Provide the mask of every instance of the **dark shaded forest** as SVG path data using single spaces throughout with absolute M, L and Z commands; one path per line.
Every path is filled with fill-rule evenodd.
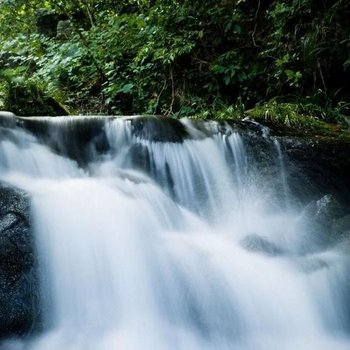
M 42 0 L 2 0 L 0 4 L 0 109 L 10 110 L 20 115 L 105 114 L 155 114 L 173 117 L 194 116 L 202 118 L 234 118 L 243 114 L 271 116 L 288 114 L 288 123 L 298 123 L 307 116 L 310 123 L 329 122 L 344 128 L 349 128 L 350 102 L 350 2 L 346 0 L 294 0 L 286 1 L 254 0 L 129 0 L 125 1 L 91 0 L 50 1 Z

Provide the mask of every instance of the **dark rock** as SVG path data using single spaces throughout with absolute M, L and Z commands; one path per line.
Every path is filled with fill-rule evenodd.
M 142 117 L 132 118 L 131 123 L 134 136 L 144 139 L 155 142 L 181 142 L 189 136 L 187 131 L 185 127 L 182 123 L 177 120 L 169 118 L 163 117 L 153 117 Z
M 57 153 L 68 157 L 77 161 L 80 165 L 84 165 L 92 159 L 98 154 L 106 152 L 109 148 L 109 146 L 104 129 L 105 125 L 105 118 L 97 117 L 89 117 L 85 118 L 75 117 L 67 118 L 61 122 L 53 123 L 47 118 L 20 118 L 18 125 L 36 135 L 39 140 L 46 144 Z
M 151 173 L 151 161 L 149 152 L 147 147 L 139 143 L 134 143 L 131 147 L 128 152 L 128 158 L 130 162 L 130 166 L 137 169 L 141 170 L 149 174 Z
M 328 262 L 318 258 L 313 258 L 315 259 L 304 259 L 301 261 L 300 262 L 300 266 L 303 272 L 307 273 L 307 274 L 311 273 L 316 272 L 323 269 L 327 269 L 330 267 Z
M 309 203 L 306 207 L 304 212 L 307 215 L 314 220 L 315 220 L 325 227 L 330 227 L 334 220 L 342 216 L 344 209 L 337 199 L 331 194 L 327 194 L 322 197 Z
M 266 238 L 255 234 L 250 234 L 240 241 L 241 246 L 248 251 L 258 253 L 269 256 L 279 256 L 285 254 L 285 250 L 280 247 Z
M 39 284 L 36 266 L 35 246 L 30 226 L 29 209 L 29 199 L 25 193 L 7 185 L 0 183 L 0 338 L 8 336 L 22 336 L 27 334 L 34 330 L 40 319 L 39 304 Z
M 332 234 L 332 226 L 335 220 L 339 219 L 345 213 L 345 209 L 335 197 L 330 194 L 326 194 L 319 199 L 311 201 L 305 208 L 303 212 L 303 219 L 305 223 L 307 231 L 309 232 L 309 239 L 313 242 L 312 246 L 319 248 L 315 250 L 324 249 L 331 245 L 335 244 L 338 240 L 334 234 Z
M 349 238 L 350 236 L 350 215 L 346 215 L 346 216 L 340 218 L 333 221 L 331 232 L 332 233 L 332 237 L 337 241 L 341 240 L 345 238 Z
M 287 170 L 289 173 L 289 178 L 292 180 L 289 185 L 293 194 L 305 203 L 320 198 L 320 193 L 328 193 L 333 195 L 340 203 L 342 207 L 349 207 L 350 185 L 350 159 L 349 155 L 350 147 L 350 142 L 345 140 L 335 138 L 300 138 L 296 138 L 284 137 L 285 151 L 289 160 L 289 165 Z
M 57 26 L 60 21 L 68 19 L 67 18 L 67 16 L 59 14 L 51 10 L 42 9 L 37 11 L 37 20 L 36 24 L 38 33 L 41 34 L 45 35 L 49 37 L 55 37 L 57 34 Z
M 5 102 L 5 108 L 11 108 L 16 115 L 21 116 L 57 116 L 68 115 L 67 110 L 57 101 L 53 97 L 47 96 L 45 92 L 40 90 L 36 85 L 32 83 L 21 85 L 10 85 L 8 91 L 8 95 Z
M 6 111 L 0 111 L 0 127 L 15 127 L 16 125 L 16 117 L 14 113 Z
M 342 208 L 340 204 L 334 196 L 330 194 L 327 194 L 317 201 L 316 202 L 316 212 L 315 214 L 316 218 L 321 219 L 327 221 L 331 221 L 338 217 L 341 213 L 342 212 Z

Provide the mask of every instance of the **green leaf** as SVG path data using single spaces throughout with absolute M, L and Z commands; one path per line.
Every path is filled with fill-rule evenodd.
M 239 24 L 235 24 L 233 28 L 234 32 L 238 33 L 239 35 L 242 31 L 242 29 L 240 25 Z
M 127 83 L 129 84 L 125 84 L 120 90 L 120 92 L 125 93 L 123 94 L 127 94 L 131 93 L 134 86 L 133 83 Z

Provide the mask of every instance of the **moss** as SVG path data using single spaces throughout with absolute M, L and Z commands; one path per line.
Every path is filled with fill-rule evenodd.
M 222 106 L 220 107 L 222 108 L 214 108 L 206 110 L 204 110 L 193 116 L 191 119 L 204 120 L 222 120 L 239 121 L 245 118 L 244 106 L 239 104 L 240 105 Z
M 6 80 L 0 78 L 0 110 L 6 110 L 6 103 L 9 93 L 9 85 Z
M 243 104 L 239 104 L 231 106 L 223 106 L 219 109 L 208 110 L 198 114 L 192 118 L 201 120 L 211 119 L 225 121 L 240 121 L 246 118 L 250 119 L 267 126 L 271 128 L 272 132 L 277 135 L 307 136 L 310 138 L 337 138 L 339 141 L 350 142 L 350 132 L 349 127 L 346 122 L 348 118 L 335 110 L 326 109 L 316 105 L 296 103 L 281 103 L 273 100 L 245 111 Z
M 312 115 L 308 115 L 304 113 L 299 104 L 289 103 L 279 103 L 272 101 L 260 106 L 258 106 L 250 110 L 246 111 L 246 113 L 250 118 L 268 125 L 275 129 L 284 133 L 320 135 L 328 135 L 330 136 L 340 132 L 341 128 L 340 125 L 328 123 Z
M 55 96 L 47 94 L 47 86 L 43 85 L 42 82 L 37 79 L 33 79 L 29 74 L 23 75 L 23 67 L 19 67 L 15 69 L 10 69 L 0 70 L 0 110 L 8 110 L 20 116 L 48 116 L 67 115 L 69 114 L 67 110 L 63 105 L 63 99 L 59 96 Z
M 49 116 L 68 115 L 67 111 L 57 100 L 52 97 L 47 95 L 33 84 L 28 84 L 24 85 L 10 85 L 8 91 L 5 101 L 4 105 L 5 109 L 10 110 L 17 115 L 22 116 Z

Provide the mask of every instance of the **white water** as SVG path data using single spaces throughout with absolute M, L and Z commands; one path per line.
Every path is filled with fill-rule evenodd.
M 348 276 L 348 258 L 336 249 L 300 256 L 298 247 L 311 244 L 301 222 L 298 210 L 284 210 L 274 193 L 274 183 L 260 177 L 259 170 L 249 161 L 242 137 L 232 130 L 224 134 L 218 133 L 210 138 L 186 123 L 195 138 L 179 143 L 152 142 L 133 136 L 130 120 L 108 120 L 104 126 L 111 149 L 107 154 L 96 157 L 83 169 L 74 161 L 58 155 L 24 131 L 8 130 L 9 135 L 0 140 L 0 178 L 28 191 L 32 197 L 32 213 L 41 265 L 45 332 L 24 343 L 12 341 L 5 345 L 9 349 L 52 350 L 232 350 L 341 350 L 350 348 L 345 307 L 344 285 Z M 283 248 L 284 254 L 273 256 L 245 249 L 240 242 L 250 235 L 261 236 Z M 136 170 L 131 161 L 130 150 L 137 143 L 149 156 L 149 170 L 145 171 Z M 329 266 L 306 273 L 307 267 L 320 261 Z M 282 188 L 286 188 L 285 168 L 281 166 Z M 277 163 L 282 160 L 282 152 L 279 146 Z M 55 120 L 57 127 L 69 120 Z

